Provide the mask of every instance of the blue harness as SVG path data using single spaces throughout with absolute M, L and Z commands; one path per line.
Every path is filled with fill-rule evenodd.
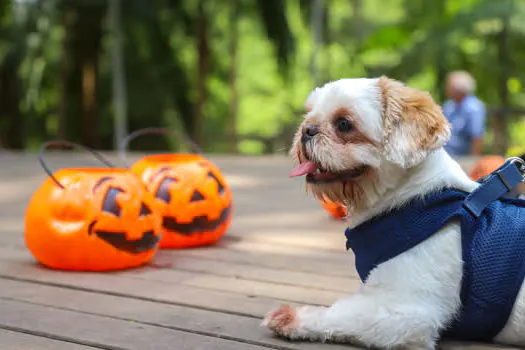
M 462 256 L 464 263 L 461 290 L 462 309 L 458 316 L 444 333 L 443 337 L 474 341 L 491 341 L 505 326 L 525 276 L 525 200 L 504 198 L 523 178 L 524 165 L 512 159 L 491 174 L 472 194 L 455 189 L 446 189 L 412 201 L 405 206 L 392 212 L 376 217 L 354 228 L 346 230 L 347 249 L 352 249 L 355 255 L 356 267 L 362 281 L 366 280 L 369 274 L 376 266 L 391 259 L 415 246 L 431 236 L 452 219 L 459 219 L 462 239 Z

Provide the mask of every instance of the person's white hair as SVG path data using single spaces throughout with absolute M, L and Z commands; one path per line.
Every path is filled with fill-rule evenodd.
M 448 74 L 448 81 L 451 86 L 456 90 L 466 94 L 474 93 L 476 86 L 476 81 L 468 72 L 464 71 L 455 71 Z

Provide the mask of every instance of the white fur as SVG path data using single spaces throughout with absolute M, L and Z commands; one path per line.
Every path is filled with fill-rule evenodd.
M 342 298 L 330 307 L 303 307 L 296 310 L 291 322 L 274 320 L 276 313 L 269 314 L 264 323 L 276 332 L 291 339 L 308 339 L 314 341 L 334 341 L 353 342 L 367 347 L 425 349 L 434 349 L 439 332 L 452 320 L 459 310 L 462 267 L 460 230 L 458 222 L 451 222 L 424 242 L 375 268 L 370 274 L 367 281 L 357 293 Z M 417 165 L 408 169 L 388 160 L 386 156 L 375 150 L 363 148 L 360 161 L 374 165 L 377 176 L 377 182 L 362 182 L 365 204 L 351 214 L 349 224 L 351 228 L 381 213 L 396 208 L 408 200 L 442 187 L 449 186 L 471 192 L 477 185 L 442 148 L 432 151 Z M 316 90 L 309 98 L 311 109 L 306 118 L 326 118 L 335 108 L 345 107 L 355 112 L 369 137 L 381 141 L 383 135 L 381 108 L 377 79 L 346 79 L 330 83 Z M 523 286 L 511 316 L 504 330 L 495 338 L 496 342 L 525 346 L 525 289 Z M 311 151 L 322 153 L 317 157 L 330 166 L 334 164 L 341 169 L 349 166 L 338 154 L 317 146 Z M 407 142 L 401 138 L 395 142 Z
M 318 88 L 311 94 L 307 103 L 311 106 L 311 110 L 307 113 L 306 118 L 325 118 L 333 111 L 341 107 L 351 110 L 361 116 L 360 121 L 368 132 L 368 136 L 377 141 L 381 140 L 382 125 L 381 120 L 381 104 L 378 98 L 380 91 L 377 83 L 378 79 L 363 79 L 344 79 L 329 83 L 321 88 Z

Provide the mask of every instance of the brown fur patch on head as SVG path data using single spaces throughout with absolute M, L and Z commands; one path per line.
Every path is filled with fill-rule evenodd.
M 367 135 L 362 128 L 356 115 L 354 112 L 346 108 L 341 107 L 337 109 L 332 113 L 330 118 L 327 119 L 325 129 L 328 130 L 330 135 L 334 142 L 345 144 L 371 144 L 377 146 L 377 142 Z M 340 132 L 337 128 L 337 121 L 342 118 L 348 120 L 352 124 L 353 128 L 351 132 Z
M 399 82 L 383 76 L 377 82 L 381 92 L 383 111 L 383 143 L 385 156 L 388 160 L 407 168 L 418 164 L 431 151 L 443 146 L 450 136 L 450 125 L 444 116 L 440 106 L 435 103 L 429 93 L 408 87 Z

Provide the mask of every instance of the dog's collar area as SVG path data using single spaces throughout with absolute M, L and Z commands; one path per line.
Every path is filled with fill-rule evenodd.
M 464 201 L 463 206 L 476 218 L 480 216 L 482 212 L 490 203 L 506 194 L 510 194 L 520 182 L 524 181 L 525 175 L 525 162 L 520 158 L 514 157 L 516 158 L 510 158 L 499 168 L 480 181 L 481 182 L 480 186 L 469 195 Z

